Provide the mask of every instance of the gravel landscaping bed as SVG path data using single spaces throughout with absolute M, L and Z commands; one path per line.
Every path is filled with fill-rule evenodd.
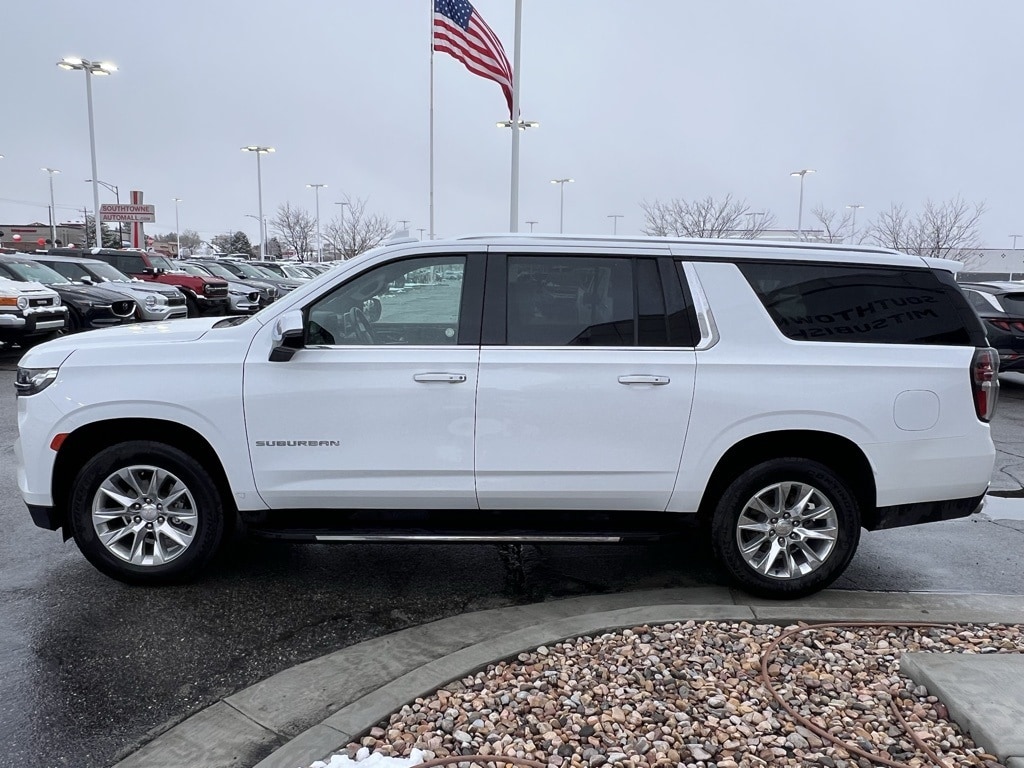
M 766 623 L 692 622 L 647 626 L 566 640 L 495 664 L 405 706 L 346 750 L 351 759 L 371 753 L 404 758 L 418 748 L 426 759 L 471 754 L 515 756 L 565 768 L 692 766 L 726 768 L 741 766 L 825 766 L 829 768 L 867 768 L 880 763 L 861 754 L 877 755 L 887 765 L 927 766 L 939 759 L 941 765 L 998 767 L 997 759 L 973 743 L 949 718 L 945 706 L 898 671 L 901 652 L 972 653 L 1024 653 L 1022 625 L 890 626 L 849 627 L 826 625 L 787 629 Z M 773 695 L 772 689 L 794 710 L 791 714 Z

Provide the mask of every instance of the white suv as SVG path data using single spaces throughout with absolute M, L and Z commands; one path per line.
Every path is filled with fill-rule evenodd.
M 996 455 L 988 428 L 997 393 L 997 358 L 945 263 L 877 249 L 759 242 L 496 235 L 386 246 L 353 259 L 248 318 L 199 318 L 156 327 L 113 328 L 43 345 L 23 356 L 18 373 L 18 485 L 37 525 L 71 534 L 86 557 L 103 572 L 124 581 L 154 583 L 187 579 L 208 562 L 236 521 L 257 534 L 304 540 L 610 541 L 679 530 L 683 518 L 696 519 L 733 580 L 752 593 L 781 597 L 805 595 L 834 581 L 854 556 L 861 528 L 877 529 L 966 516 L 980 509 Z

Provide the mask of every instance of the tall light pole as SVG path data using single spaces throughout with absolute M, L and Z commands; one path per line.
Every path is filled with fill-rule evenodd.
M 95 62 L 77 57 L 64 57 L 61 61 L 57 62 L 57 66 L 66 70 L 80 70 L 85 72 L 91 159 L 94 209 L 95 243 L 96 247 L 103 247 L 100 210 L 99 203 L 97 162 L 96 153 L 92 93 L 92 76 L 106 76 L 117 70 L 117 66 L 109 62 Z
M 261 154 L 275 152 L 275 148 L 267 146 L 250 145 L 240 148 L 243 151 L 256 153 L 257 163 L 258 187 L 258 208 L 259 218 L 262 223 L 263 219 L 262 190 L 261 164 L 260 159 Z M 265 236 L 261 237 L 259 257 L 260 261 L 265 260 Z
M 176 257 L 181 258 L 180 234 L 179 211 L 179 203 L 183 201 L 183 199 L 175 197 L 171 199 L 175 202 L 175 218 L 176 224 L 175 228 L 176 236 Z
M 426 230 L 426 228 L 417 228 L 417 232 L 418 231 L 420 236 L 420 240 L 423 240 L 423 234 Z
M 118 204 L 120 203 L 119 198 L 119 190 L 117 186 L 97 179 L 95 183 L 104 187 L 115 194 L 115 199 Z M 123 226 L 121 222 L 118 222 L 119 248 L 123 243 Z M 93 183 L 93 179 L 86 179 L 85 183 Z
M 798 236 L 798 240 L 803 240 L 802 225 L 803 190 L 804 182 L 804 177 L 809 173 L 814 173 L 816 169 L 801 169 L 801 170 L 790 173 L 791 176 L 800 176 L 800 190 L 798 216 L 798 228 L 797 232 Z
M 574 182 L 574 179 L 570 178 L 551 179 L 551 184 L 558 184 L 560 189 L 560 223 L 559 232 L 563 234 L 564 216 L 564 184 Z
M 851 243 L 855 242 L 856 230 L 856 218 L 857 210 L 864 208 L 864 206 L 860 204 L 849 204 L 844 207 L 852 210 L 851 239 Z
M 307 184 L 306 187 L 314 189 L 315 195 L 316 223 L 317 245 L 317 263 L 322 262 L 322 247 L 320 221 L 319 196 L 319 190 L 328 186 L 323 183 L 317 183 L 315 184 Z
M 402 230 L 407 230 L 408 225 L 410 222 L 410 220 L 397 220 L 400 225 L 402 225 Z
M 534 231 L 534 225 L 540 222 L 533 220 L 529 220 L 525 222 L 530 225 L 530 232 L 533 233 Z
M 252 218 L 258 222 L 259 228 L 259 235 L 262 240 L 266 240 L 267 235 L 266 226 L 266 218 L 261 219 L 261 218 L 255 215 L 251 214 L 245 214 L 245 217 Z
M 1024 235 L 1015 234 L 1008 236 L 1012 238 L 1013 244 L 1013 249 L 1015 250 L 1017 246 L 1016 247 L 1016 242 L 1018 238 L 1024 237 Z
M 623 218 L 625 215 L 617 214 L 611 214 L 606 217 L 613 219 L 613 235 L 617 235 L 617 222 L 619 218 Z
M 345 257 L 344 243 L 345 237 L 345 206 L 351 207 L 351 204 L 347 201 L 338 201 L 333 204 L 339 206 L 339 228 L 342 241 L 342 259 L 346 258 Z
M 54 195 L 53 176 L 60 173 L 61 170 L 45 167 L 40 170 L 48 173 L 49 177 L 50 205 L 50 212 L 51 246 L 56 247 L 56 217 Z

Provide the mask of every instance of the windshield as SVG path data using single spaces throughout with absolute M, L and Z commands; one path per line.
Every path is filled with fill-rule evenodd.
M 248 264 L 236 263 L 234 265 L 240 274 L 246 277 L 261 279 L 268 277 L 278 278 L 279 276 L 265 270 L 259 267 Z
M 203 264 L 203 268 L 212 274 L 221 277 L 231 280 L 238 276 L 222 265 L 207 263 Z
M 150 260 L 154 268 L 163 269 L 169 271 L 174 270 L 176 267 L 166 258 L 162 256 L 152 254 L 148 254 Z
M 84 267 L 94 279 L 98 279 L 103 281 L 124 282 L 133 282 L 131 278 L 110 264 L 102 263 L 84 265 Z
M 296 265 L 284 264 L 282 267 L 286 276 L 297 279 L 306 280 L 311 278 L 312 274 L 308 272 L 304 269 Z
M 203 267 L 193 264 L 178 264 L 177 268 L 193 276 L 208 277 L 212 274 Z
M 16 280 L 37 282 L 49 285 L 62 284 L 69 284 L 73 282 L 54 270 L 42 264 L 25 262 L 2 262 L 0 266 L 0 272 L 13 276 Z

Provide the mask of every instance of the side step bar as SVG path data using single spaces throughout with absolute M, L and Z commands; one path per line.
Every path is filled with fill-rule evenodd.
M 611 535 L 555 534 L 508 535 L 496 534 L 428 534 L 406 533 L 369 533 L 365 534 L 315 534 L 315 540 L 319 542 L 412 542 L 473 543 L 620 543 L 624 537 Z

